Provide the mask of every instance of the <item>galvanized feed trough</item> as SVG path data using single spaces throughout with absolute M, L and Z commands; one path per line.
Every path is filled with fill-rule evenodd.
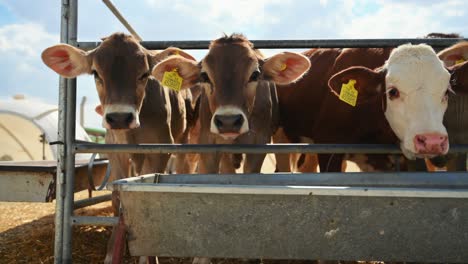
M 378 176 L 366 173 L 350 173 L 343 175 L 332 173 L 315 174 L 233 175 L 149 175 L 116 181 L 107 187 L 120 192 L 126 231 L 131 255 L 148 255 L 185 257 L 202 256 L 236 258 L 361 260 L 411 261 L 432 262 L 468 262 L 468 175 L 464 173 L 429 174 L 411 173 L 384 173 Z

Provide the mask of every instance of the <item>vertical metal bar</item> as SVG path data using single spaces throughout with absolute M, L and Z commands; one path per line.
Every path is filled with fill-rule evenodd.
M 65 127 L 66 165 L 64 207 L 63 228 L 63 263 L 72 263 L 72 231 L 73 225 L 72 218 L 73 214 L 74 192 L 75 160 L 75 152 L 74 148 L 75 138 L 76 102 L 76 79 L 69 79 L 67 82 L 67 87 L 65 111 Z M 69 0 L 68 38 L 68 43 L 72 45 L 76 45 L 77 35 L 77 15 L 78 11 L 77 0 Z
M 80 104 L 80 117 L 79 121 L 81 126 L 84 127 L 85 127 L 85 113 L 84 109 L 85 111 L 85 106 L 87 99 L 87 97 L 85 96 L 83 96 Z
M 56 198 L 55 221 L 54 259 L 54 263 L 59 264 L 63 262 L 63 232 L 64 228 L 63 226 L 64 204 L 64 186 L 65 182 L 64 178 L 65 164 L 65 146 L 62 144 L 57 144 L 57 168 L 56 183 Z M 59 83 L 59 90 L 58 133 L 58 141 L 63 143 L 65 140 L 65 114 L 64 110 L 66 107 L 66 102 L 67 80 L 60 76 Z M 68 0 L 62 0 L 61 9 L 61 29 L 60 42 L 65 44 L 68 40 L 68 15 L 69 11 Z
M 63 223 L 64 227 L 63 236 L 64 241 L 63 256 L 65 263 L 71 263 L 72 241 L 72 233 L 73 223 L 71 219 L 73 217 L 74 203 L 74 188 L 75 166 L 75 153 L 73 145 L 75 140 L 75 136 L 76 96 L 76 79 L 69 79 L 67 86 L 67 99 L 65 124 L 66 128 L 66 137 L 65 141 L 66 149 L 66 169 L 64 207 L 64 218 Z M 75 1 L 77 0 L 70 0 Z

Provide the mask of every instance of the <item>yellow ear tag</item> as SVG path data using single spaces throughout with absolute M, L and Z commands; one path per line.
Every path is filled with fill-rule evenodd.
M 284 62 L 281 66 L 280 71 L 284 71 L 287 67 L 287 66 Z
M 354 87 L 356 80 L 352 79 L 351 78 L 347 84 L 343 83 L 339 97 L 339 99 L 354 107 L 356 105 L 358 94 L 358 92 Z
M 179 50 L 176 50 L 174 54 L 175 55 L 180 55 Z
M 466 61 L 464 58 L 462 58 L 458 60 L 457 59 L 455 63 L 456 65 L 462 63 Z
M 178 92 L 181 88 L 182 87 L 183 79 L 178 73 L 178 69 L 176 68 L 171 71 L 166 71 L 163 76 L 162 83 L 162 85 Z

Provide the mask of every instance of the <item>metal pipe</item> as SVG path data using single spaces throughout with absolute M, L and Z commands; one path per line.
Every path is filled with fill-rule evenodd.
M 464 38 L 446 39 L 434 39 L 413 38 L 409 39 L 323 39 L 301 40 L 251 40 L 255 47 L 261 49 L 287 49 L 322 48 L 345 48 L 390 47 L 395 47 L 399 45 L 410 43 L 415 44 L 425 43 L 430 45 L 435 48 L 444 48 L 461 41 L 467 41 L 468 39 Z M 171 46 L 183 49 L 207 49 L 211 41 L 209 40 L 200 40 L 196 41 L 142 41 L 141 43 L 145 48 L 155 50 L 160 49 L 164 49 Z M 77 46 L 83 49 L 87 50 L 96 48 L 101 42 L 78 42 Z
M 111 194 L 105 194 L 107 195 L 102 195 L 86 199 L 79 200 L 74 202 L 74 207 L 72 208 L 76 209 L 74 210 L 89 206 L 97 204 L 108 201 L 110 201 L 112 198 Z
M 76 216 L 71 218 L 72 221 L 74 225 L 86 225 L 107 226 L 113 226 L 118 224 L 119 218 L 117 217 L 105 217 L 85 216 Z
M 85 119 L 85 112 L 84 110 L 87 99 L 87 97 L 85 96 L 83 96 L 80 104 L 80 124 L 83 128 L 84 127 Z
M 252 153 L 256 154 L 263 153 L 319 153 L 323 154 L 342 153 L 356 153 L 379 154 L 401 154 L 400 148 L 396 145 L 372 144 L 273 144 L 257 145 L 241 144 L 237 145 L 221 144 L 215 144 L 211 145 L 207 144 L 130 144 L 126 145 L 120 144 L 106 144 L 84 143 L 76 143 L 75 149 L 77 153 L 119 153 L 117 152 L 150 154 L 161 153 L 211 153 L 215 152 L 222 153 Z M 449 153 L 468 153 L 468 144 L 463 145 L 455 145 L 450 147 Z
M 73 146 L 75 140 L 76 100 L 76 79 L 67 79 L 67 92 L 65 110 L 65 123 L 66 167 L 64 206 L 63 228 L 63 263 L 72 263 L 72 231 L 73 225 L 72 220 L 73 214 L 74 192 L 75 160 L 75 150 Z M 68 43 L 71 45 L 76 45 L 77 35 L 77 26 L 78 0 L 69 0 L 69 12 L 68 35 Z
M 136 32 L 133 28 L 126 20 L 123 16 L 113 4 L 110 0 L 102 0 L 103 2 L 115 16 L 126 28 L 132 35 L 133 37 L 139 41 L 142 41 L 142 39 Z
M 65 146 L 62 144 L 57 144 L 57 161 L 56 190 L 55 226 L 54 249 L 54 264 L 61 264 L 63 261 L 63 233 L 64 225 L 63 227 L 64 205 L 64 186 L 65 156 Z M 65 78 L 61 77 L 59 79 L 59 90 L 58 129 L 57 142 L 65 142 L 65 118 L 64 111 L 66 103 L 67 82 Z M 61 16 L 60 43 L 67 43 L 68 39 L 68 13 L 69 11 L 68 0 L 62 0 L 61 9 Z

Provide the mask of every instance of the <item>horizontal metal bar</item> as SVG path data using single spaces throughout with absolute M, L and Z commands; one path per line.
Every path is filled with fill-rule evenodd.
M 79 200 L 74 202 L 74 210 L 89 206 L 97 204 L 108 201 L 110 201 L 112 197 L 111 194 L 105 194 L 107 195 L 102 195 L 86 199 Z
M 72 224 L 75 225 L 86 225 L 107 226 L 113 226 L 118 224 L 119 217 L 107 217 L 87 216 L 73 216 L 72 219 Z
M 118 153 L 116 152 L 154 154 L 165 153 L 211 153 L 215 152 L 224 153 L 252 153 L 256 154 L 263 153 L 319 153 L 323 154 L 344 153 L 389 154 L 401 154 L 400 148 L 395 145 L 373 144 L 270 144 L 260 145 L 238 144 L 144 144 L 106 144 L 84 143 L 78 143 L 74 144 L 76 153 Z M 468 144 L 463 145 L 456 145 L 450 147 L 449 153 L 468 153 Z
M 433 47 L 444 48 L 466 39 L 435 39 L 413 38 L 411 39 L 322 39 L 300 40 L 251 40 L 255 47 L 261 49 L 311 48 L 354 48 L 377 47 L 394 47 L 402 44 L 411 43 L 415 44 L 424 43 L 431 45 Z M 207 49 L 212 41 L 206 40 L 196 40 L 194 41 L 142 41 L 141 44 L 148 49 L 164 49 L 168 47 L 178 47 L 184 49 Z M 102 42 L 78 42 L 77 46 L 86 50 L 95 48 Z

